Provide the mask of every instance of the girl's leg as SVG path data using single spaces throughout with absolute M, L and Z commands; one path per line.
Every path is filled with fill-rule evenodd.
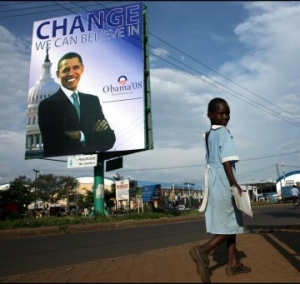
M 240 265 L 240 261 L 237 259 L 236 240 L 236 235 L 216 235 L 204 244 L 200 246 L 196 246 L 199 251 L 199 252 L 207 256 L 217 247 L 226 240 L 227 251 L 228 249 L 228 265 L 231 267 L 235 267 Z
M 231 238 L 235 238 L 235 235 L 214 235 L 209 241 L 204 244 L 200 246 L 198 246 L 198 250 L 202 253 L 206 255 L 208 255 L 217 247 L 222 243 L 225 241 L 226 241 Z
M 237 266 L 239 262 L 237 259 L 236 240 L 236 235 L 216 235 L 212 238 L 206 243 L 198 247 L 199 252 L 208 255 L 217 247 L 226 240 L 226 244 L 228 252 L 228 264 L 232 267 Z
M 228 276 L 232 276 L 236 275 L 240 273 L 247 273 L 251 271 L 251 268 L 244 265 L 239 261 L 237 259 L 236 240 L 236 235 L 232 235 L 227 239 L 226 246 L 227 244 L 228 254 L 228 264 L 226 268 L 226 273 Z
M 235 267 L 238 263 L 238 261 L 236 257 L 237 253 L 236 246 L 236 235 L 232 235 L 227 239 L 226 246 L 227 244 L 228 256 L 228 265 L 232 266 L 230 267 Z
M 208 255 L 217 247 L 222 243 L 226 241 L 228 252 L 228 264 L 226 267 L 226 274 L 230 276 L 237 275 L 235 274 L 250 272 L 251 268 L 245 266 L 237 260 L 236 255 L 237 254 L 236 247 L 236 234 L 232 235 L 214 235 L 209 241 L 202 245 L 193 247 L 190 252 L 192 259 L 196 262 L 197 266 L 197 270 L 201 278 L 204 283 L 210 283 L 210 273 L 208 269 L 209 265 L 209 260 Z
M 214 235 L 209 241 L 202 245 L 191 248 L 190 253 L 191 256 L 194 262 L 196 263 L 197 267 L 197 271 L 199 274 L 201 278 L 204 283 L 210 283 L 210 277 L 211 273 L 209 270 L 209 260 L 208 255 L 219 245 L 230 237 L 230 235 Z

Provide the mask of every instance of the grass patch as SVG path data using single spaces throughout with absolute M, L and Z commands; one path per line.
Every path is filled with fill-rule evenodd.
M 60 231 L 67 232 L 70 225 L 83 224 L 94 224 L 101 223 L 118 222 L 126 220 L 137 220 L 150 219 L 171 218 L 175 218 L 181 216 L 187 216 L 202 215 L 204 214 L 197 211 L 199 210 L 184 211 L 180 211 L 175 211 L 163 212 L 154 212 L 148 211 L 141 213 L 135 213 L 121 214 L 109 216 L 102 214 L 96 216 L 84 217 L 73 215 L 66 216 L 60 217 L 49 217 L 37 218 L 29 217 L 21 219 L 5 220 L 0 221 L 0 230 L 10 229 L 25 228 L 34 228 L 43 227 L 58 226 L 60 229 Z

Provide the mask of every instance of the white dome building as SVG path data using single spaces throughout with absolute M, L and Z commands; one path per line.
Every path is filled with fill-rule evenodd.
M 94 177 L 79 177 L 77 178 L 76 178 L 80 184 L 80 185 L 77 191 L 81 194 L 86 194 L 88 190 L 93 192 L 94 182 Z M 111 186 L 114 182 L 115 181 L 105 178 L 104 179 L 104 189 L 109 191 L 111 190 Z
M 43 157 L 43 144 L 41 135 L 40 130 L 38 124 L 38 106 L 41 101 L 55 93 L 60 87 L 54 80 L 51 76 L 51 68 L 52 64 L 49 59 L 48 50 L 47 51 L 45 60 L 42 66 L 42 73 L 39 80 L 36 83 L 29 91 L 28 100 L 27 122 L 26 133 L 26 146 L 25 159 Z
M 279 199 L 283 199 L 290 198 L 290 189 L 293 185 L 297 185 L 298 188 L 300 188 L 300 171 L 294 171 L 285 174 L 279 177 L 276 181 L 276 189 Z
M 276 181 L 276 186 L 277 190 L 280 186 L 292 186 L 300 183 L 300 171 L 292 171 L 294 172 L 289 172 L 279 177 Z

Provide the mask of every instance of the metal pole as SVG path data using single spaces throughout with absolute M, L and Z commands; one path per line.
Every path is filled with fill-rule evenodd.
M 284 181 L 286 187 L 285 175 L 284 164 L 284 163 L 282 163 L 283 173 Z
M 37 176 L 40 171 L 35 169 L 32 170 L 35 172 L 35 197 L 34 208 L 36 208 L 36 202 L 37 198 L 36 189 L 36 184 Z
M 94 210 L 93 214 L 104 214 L 108 216 L 110 214 L 105 210 L 104 205 L 104 159 L 99 156 L 101 155 L 98 155 L 97 164 L 98 165 L 94 167 Z
M 279 179 L 280 184 L 279 182 L 280 190 L 278 191 L 277 189 L 278 198 L 281 199 L 282 199 L 282 179 L 279 173 L 279 171 L 278 164 L 276 164 L 277 171 Z

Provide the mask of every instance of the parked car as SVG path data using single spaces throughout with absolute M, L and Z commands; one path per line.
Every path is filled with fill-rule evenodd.
M 176 208 L 180 211 L 189 210 L 191 210 L 184 205 L 182 204 L 180 206 L 179 204 Z

